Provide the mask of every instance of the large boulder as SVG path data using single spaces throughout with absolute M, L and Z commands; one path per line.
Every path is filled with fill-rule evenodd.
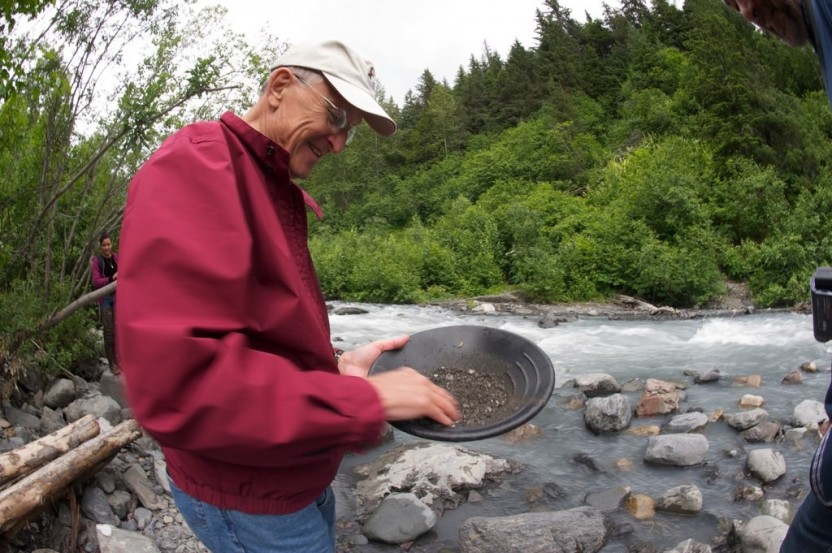
M 385 496 L 394 492 L 412 492 L 423 502 L 441 514 L 446 501 L 458 505 L 465 497 L 458 492 L 481 487 L 487 479 L 496 479 L 513 468 L 508 461 L 471 451 L 460 446 L 434 443 L 419 443 L 399 446 L 389 451 L 373 462 L 356 467 L 355 472 L 364 478 L 357 483 L 355 493 L 365 511 L 373 511 Z

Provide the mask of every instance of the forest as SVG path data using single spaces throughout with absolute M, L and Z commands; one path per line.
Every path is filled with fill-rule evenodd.
M 310 214 L 310 246 L 326 298 L 381 303 L 417 303 L 512 290 L 538 303 L 591 301 L 626 294 L 669 307 L 699 307 L 724 294 L 728 281 L 745 283 L 759 306 L 790 306 L 808 300 L 808 280 L 817 266 L 832 264 L 826 218 L 832 211 L 832 115 L 813 51 L 791 48 L 755 29 L 717 0 L 687 0 L 679 7 L 666 0 L 625 0 L 598 19 L 571 13 L 555 0 L 543 0 L 535 14 L 537 43 L 529 49 L 516 42 L 504 58 L 487 46 L 459 67 L 453 82 L 438 81 L 427 68 L 399 106 L 380 88 L 379 97 L 400 127 L 392 138 L 379 138 L 364 125 L 345 152 L 325 158 L 302 185 L 324 208 L 323 221 Z M 157 0 L 15 0 L 3 2 L 0 29 L 0 358 L 4 373 L 13 373 L 20 358 L 33 359 L 46 370 L 59 371 L 97 354 L 89 329 L 95 326 L 95 308 L 83 309 L 57 326 L 33 333 L 39 322 L 89 290 L 90 259 L 104 230 L 117 241 L 130 176 L 167 135 L 191 121 L 216 118 L 226 109 L 241 113 L 254 99 L 271 63 L 290 41 L 277 36 L 239 36 L 225 26 L 221 7 L 198 11 L 192 3 Z

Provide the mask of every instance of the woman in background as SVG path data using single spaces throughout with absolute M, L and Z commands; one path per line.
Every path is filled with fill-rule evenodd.
M 118 275 L 118 254 L 114 251 L 111 237 L 105 232 L 99 237 L 99 254 L 94 256 L 91 261 L 91 270 L 93 286 L 97 290 L 116 280 Z M 117 360 L 115 346 L 115 327 L 114 323 L 115 303 L 115 291 L 98 299 L 100 320 L 102 324 L 105 353 L 111 372 L 115 375 L 119 375 L 121 370 Z

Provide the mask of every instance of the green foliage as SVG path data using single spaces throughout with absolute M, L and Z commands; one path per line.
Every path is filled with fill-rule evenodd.
M 2 28 L 11 28 L 19 16 L 39 15 L 24 29 L 0 40 L 0 87 L 5 91 L 0 102 L 0 312 L 0 380 L 6 379 L 11 362 L 32 356 L 43 369 L 72 369 L 76 361 L 95 355 L 89 331 L 96 322 L 90 311 L 76 312 L 49 330 L 40 330 L 50 315 L 89 290 L 89 258 L 98 245 L 95 237 L 105 229 L 117 239 L 128 181 L 151 149 L 172 130 L 202 114 L 214 118 L 234 100 L 235 80 L 258 64 L 254 56 L 242 59 L 252 49 L 231 33 L 209 40 L 204 33 L 222 19 L 222 13 L 210 9 L 194 16 L 200 25 L 182 19 L 187 7 L 168 4 L 163 0 L 125 0 L 117 3 L 70 0 L 54 10 L 47 2 L 5 2 Z M 124 54 L 135 42 L 141 42 L 143 59 L 125 61 Z M 224 92 L 221 104 L 214 104 L 219 90 Z
M 749 286 L 761 306 L 776 306 L 791 305 L 807 300 L 809 279 L 815 267 L 809 260 L 806 249 L 798 236 L 787 234 L 780 234 L 766 239 L 761 243 L 745 242 L 742 246 L 742 253 L 747 265 L 754 268 L 748 275 Z
M 91 331 L 97 324 L 97 312 L 94 306 L 76 313 L 71 317 L 23 344 L 17 353 L 19 357 L 35 360 L 39 369 L 53 375 L 62 370 L 72 370 L 80 363 L 100 356 L 94 335 Z M 0 353 L 3 353 L 16 333 L 24 329 L 34 329 L 46 314 L 50 314 L 65 306 L 58 301 L 44 302 L 42 291 L 30 281 L 16 280 L 0 294 Z M 66 282 L 55 285 L 58 288 L 70 289 L 73 283 Z
M 320 234 L 311 238 L 310 247 L 316 260 L 321 284 L 329 296 L 357 301 L 399 303 L 410 303 L 454 295 L 479 295 L 498 288 L 503 283 L 502 274 L 495 260 L 496 242 L 496 226 L 488 214 L 463 199 L 458 199 L 454 204 L 455 208 L 439 221 L 434 229 L 427 229 L 416 220 L 408 229 L 392 232 L 379 228 L 361 233 L 353 229 L 340 232 L 336 235 Z
M 682 10 L 667 0 L 628 0 L 602 17 L 579 22 L 555 0 L 546 0 L 534 15 L 539 43 L 532 49 L 515 42 L 505 59 L 487 46 L 459 70 L 452 86 L 425 70 L 400 108 L 379 89 L 376 97 L 397 120 L 399 133 L 383 139 L 362 125 L 355 141 L 341 155 L 325 157 L 304 185 L 327 213 L 322 223 L 311 217 L 311 247 L 327 297 L 374 302 L 414 302 L 514 289 L 539 302 L 595 300 L 623 293 L 674 306 L 699 306 L 722 293 L 725 279 L 745 280 L 761 305 L 786 305 L 806 299 L 806 281 L 816 265 L 832 265 L 832 237 L 826 220 L 832 209 L 832 116 L 811 49 L 791 49 L 761 33 L 718 1 L 687 0 Z M 88 289 L 88 260 L 100 230 L 118 234 L 127 185 L 136 168 L 167 134 L 192 120 L 214 118 L 227 108 L 242 113 L 250 104 L 271 62 L 285 45 L 271 38 L 254 47 L 244 38 L 223 29 L 223 9 L 204 10 L 195 25 L 184 19 L 186 5 L 159 0 L 127 0 L 113 4 L 71 0 L 59 12 L 43 1 L 3 3 L 5 26 L 38 12 L 47 31 L 38 41 L 20 32 L 0 39 L 0 158 L 0 308 L 4 343 Z M 93 312 L 83 312 L 24 345 L 53 369 L 89 354 L 85 343 Z M 150 46 L 141 59 L 125 67 L 120 54 L 135 36 Z M 92 67 L 116 67 L 106 80 L 118 83 L 105 97 Z

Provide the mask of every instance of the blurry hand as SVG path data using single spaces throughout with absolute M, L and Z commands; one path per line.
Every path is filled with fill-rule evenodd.
M 379 396 L 385 412 L 385 419 L 389 421 L 418 419 L 416 418 L 427 417 L 447 426 L 452 425 L 461 418 L 456 402 L 446 390 L 436 385 L 423 375 L 411 368 L 402 368 L 393 371 L 389 371 L 370 376 L 368 380 L 374 387 Z
M 351 351 L 344 352 L 339 362 L 339 370 L 343 375 L 352 376 L 357 376 L 365 378 L 368 376 L 368 372 L 374 362 L 382 353 L 386 351 L 399 349 L 405 345 L 410 337 L 404 334 L 403 336 L 375 341 Z
M 808 42 L 808 33 L 799 0 L 723 0 L 727 5 L 739 12 L 749 21 L 761 28 L 773 34 L 792 46 L 802 46 Z

